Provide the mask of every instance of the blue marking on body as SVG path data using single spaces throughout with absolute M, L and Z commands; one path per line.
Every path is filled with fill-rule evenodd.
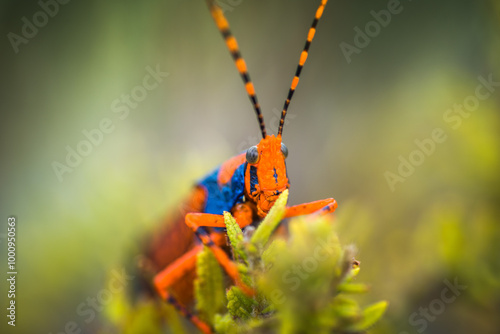
M 274 176 L 276 183 L 277 185 L 278 183 L 278 177 L 277 173 L 276 168 L 273 168 L 274 172 L 273 176 Z
M 212 214 L 223 214 L 223 211 L 230 211 L 233 207 L 235 205 L 243 202 L 244 196 L 244 175 L 246 163 L 243 163 L 235 170 L 231 178 L 226 184 L 218 184 L 218 176 L 220 169 L 220 167 L 215 170 L 198 183 L 205 188 L 207 192 L 206 202 L 204 212 Z

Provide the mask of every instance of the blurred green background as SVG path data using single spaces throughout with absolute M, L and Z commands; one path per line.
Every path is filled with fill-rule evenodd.
M 71 320 L 85 333 L 95 333 L 100 323 L 76 312 L 81 303 L 100 294 L 113 269 L 120 270 L 138 236 L 148 232 L 187 195 L 194 181 L 231 156 L 256 143 L 259 137 L 258 125 L 239 76 L 203 1 L 72 1 L 59 7 L 57 13 L 14 50 L 8 33 L 22 35 L 23 17 L 30 21 L 42 7 L 38 2 L 2 1 L 0 5 L 1 47 L 0 57 L 1 89 L 1 234 L 5 234 L 8 215 L 18 217 L 17 333 L 60 333 Z M 481 76 L 500 82 L 500 1 L 401 1 L 400 12 L 348 61 L 339 46 L 342 42 L 354 45 L 355 30 L 374 20 L 370 12 L 387 9 L 389 1 L 329 1 L 287 117 L 283 138 L 289 149 L 288 172 L 291 182 L 291 205 L 332 196 L 340 203 L 336 214 L 340 241 L 357 245 L 362 268 L 360 280 L 373 284 L 367 301 L 387 299 L 391 307 L 373 333 L 500 333 L 500 292 L 500 181 L 500 87 L 479 103 L 455 130 L 443 117 L 448 109 L 474 95 Z M 278 116 L 287 93 L 310 24 L 319 1 L 221 0 L 250 72 L 270 131 L 276 132 Z M 407 159 L 418 148 L 414 141 L 428 139 L 435 128 L 442 128 L 447 137 L 405 180 L 390 187 L 384 173 L 398 173 L 399 155 Z M 60 182 L 53 168 L 53 161 L 65 164 L 68 145 L 74 150 L 85 137 L 82 131 L 96 129 L 106 117 L 114 127 L 71 172 L 63 174 Z M 169 73 L 123 120 L 112 108 L 112 103 L 142 84 L 148 66 Z M 468 286 L 455 300 L 436 312 L 446 280 Z M 421 321 L 422 315 L 412 318 L 413 313 L 431 307 L 432 320 Z M 5 239 L 1 239 L 0 267 L 6 272 Z M 6 283 L 2 279 L 2 308 L 6 307 Z M 1 331 L 15 332 L 2 318 Z

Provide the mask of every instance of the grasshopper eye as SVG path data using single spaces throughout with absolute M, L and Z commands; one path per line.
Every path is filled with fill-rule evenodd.
M 282 153 L 286 159 L 288 156 L 288 148 L 284 145 L 286 144 L 281 143 L 281 149 Z
M 257 146 L 253 146 L 249 148 L 246 153 L 246 158 L 247 162 L 253 164 L 257 163 L 259 159 L 259 155 L 258 151 Z

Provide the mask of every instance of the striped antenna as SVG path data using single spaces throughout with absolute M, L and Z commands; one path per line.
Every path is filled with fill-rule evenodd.
M 304 64 L 307 58 L 310 45 L 314 37 L 316 30 L 316 26 L 323 13 L 326 4 L 328 0 L 322 0 L 316 12 L 314 20 L 308 33 L 306 42 L 303 50 L 300 56 L 299 63 L 297 67 L 296 72 L 291 84 L 287 98 L 284 104 L 283 110 L 281 116 L 278 132 L 278 136 L 282 136 L 284 122 L 288 107 L 297 85 L 299 81 L 299 77 Z
M 245 88 L 252 103 L 257 116 L 263 139 L 267 135 L 263 117 L 255 92 L 254 86 L 248 73 L 246 64 L 240 53 L 236 39 L 232 34 L 229 28 L 229 24 L 224 15 L 222 10 L 215 2 L 215 0 L 207 0 L 210 11 L 218 28 L 221 33 L 232 56 L 238 71 L 242 78 L 245 85 Z

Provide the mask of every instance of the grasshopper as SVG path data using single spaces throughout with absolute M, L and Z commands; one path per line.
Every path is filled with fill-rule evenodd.
M 268 135 L 259 103 L 244 60 L 241 55 L 237 41 L 230 31 L 229 24 L 215 0 L 207 0 L 208 7 L 218 29 L 221 33 L 237 68 L 256 114 L 262 136 L 258 144 L 249 148 L 244 152 L 226 161 L 205 177 L 198 181 L 184 205 L 180 215 L 153 237 L 144 257 L 157 268 L 152 280 L 154 288 L 161 298 L 172 305 L 204 333 L 212 333 L 213 329 L 186 308 L 187 304 L 193 301 L 193 281 L 195 273 L 197 254 L 205 247 L 210 248 L 217 260 L 226 272 L 246 294 L 252 295 L 253 291 L 243 283 L 235 264 L 226 250 L 225 225 L 223 215 L 224 211 L 231 212 L 239 226 L 243 229 L 248 226 L 258 224 L 268 213 L 281 193 L 290 187 L 286 165 L 288 149 L 282 141 L 283 126 L 289 105 L 299 81 L 300 74 L 308 56 L 310 46 L 315 34 L 317 24 L 323 13 L 327 0 L 322 0 L 316 11 L 313 22 L 308 32 L 305 45 L 300 55 L 299 62 L 283 107 L 277 135 Z M 333 212 L 337 206 L 337 202 L 331 198 L 287 207 L 285 217 L 290 217 L 314 213 L 323 214 Z

